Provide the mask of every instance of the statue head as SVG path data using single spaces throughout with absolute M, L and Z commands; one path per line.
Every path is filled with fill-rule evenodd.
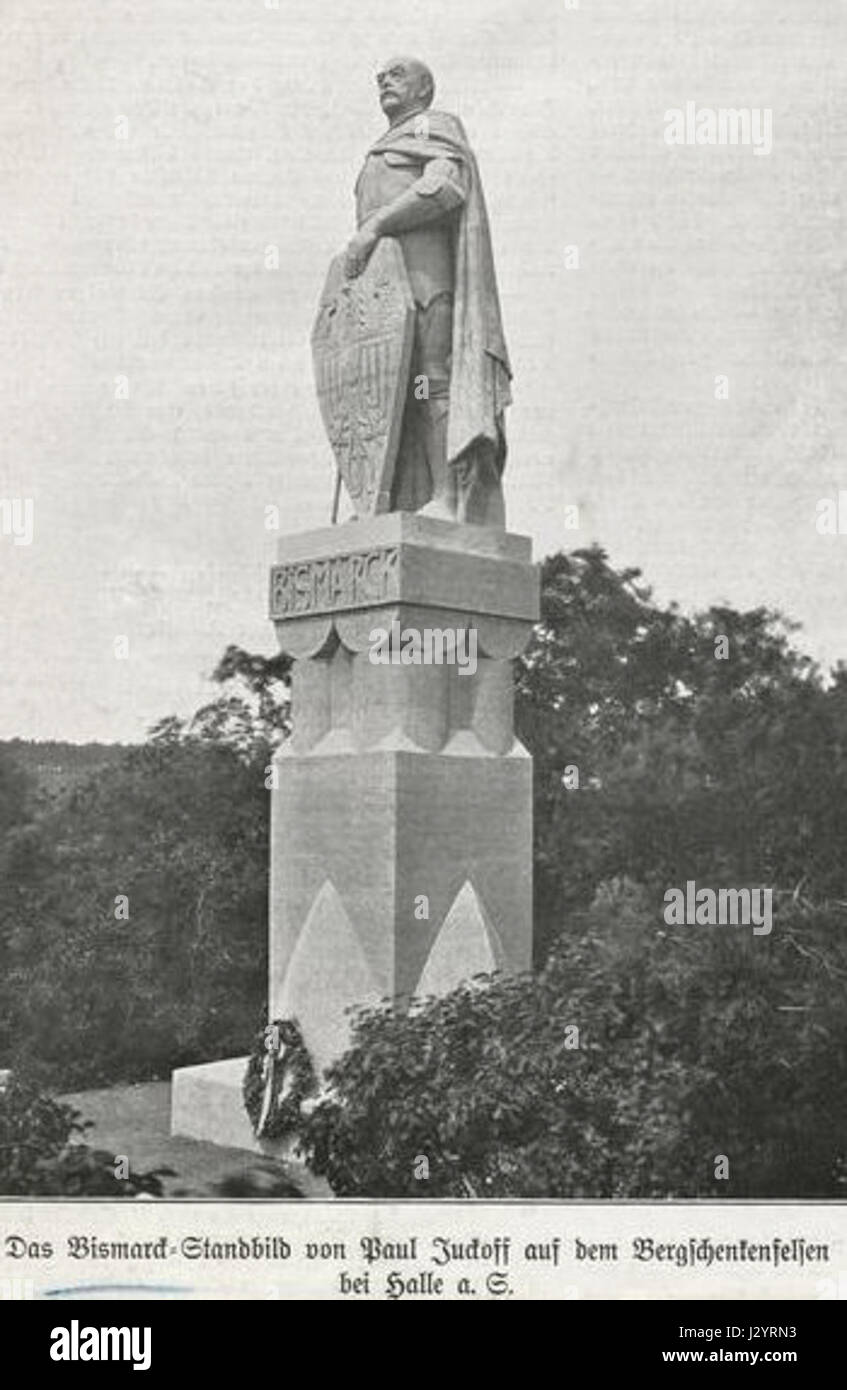
M 428 67 L 421 61 L 410 57 L 396 57 L 382 65 L 377 74 L 377 82 L 380 104 L 391 125 L 395 124 L 413 112 L 428 108 L 433 101 L 435 86 L 433 75 Z

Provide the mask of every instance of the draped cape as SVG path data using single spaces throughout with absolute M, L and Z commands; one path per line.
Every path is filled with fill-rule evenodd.
M 503 330 L 488 218 L 477 163 L 460 120 L 451 114 L 430 109 L 410 116 L 387 131 L 371 148 L 368 154 L 397 153 L 416 160 L 448 159 L 460 165 L 466 198 L 456 215 L 454 305 L 447 452 L 449 462 L 456 462 L 472 448 L 487 444 L 492 447 L 497 469 L 502 470 L 506 454 L 503 412 L 511 400 L 511 371 Z

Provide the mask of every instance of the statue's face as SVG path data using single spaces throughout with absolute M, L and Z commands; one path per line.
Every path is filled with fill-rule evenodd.
M 377 75 L 377 82 L 380 104 L 389 120 L 395 120 L 406 112 L 420 107 L 424 98 L 426 83 L 426 73 L 422 66 L 411 59 L 397 58 L 384 65 Z

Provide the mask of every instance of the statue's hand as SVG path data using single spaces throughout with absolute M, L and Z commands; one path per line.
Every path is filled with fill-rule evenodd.
M 379 238 L 375 231 L 364 225 L 349 242 L 345 252 L 345 272 L 348 278 L 354 278 L 363 272 Z

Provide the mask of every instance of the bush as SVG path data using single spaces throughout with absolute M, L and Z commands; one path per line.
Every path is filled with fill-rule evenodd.
M 12 1079 L 0 1092 L 0 1193 L 6 1196 L 30 1196 L 59 1195 L 66 1196 L 133 1197 L 145 1192 L 156 1197 L 162 1194 L 161 1176 L 171 1173 L 166 1169 L 131 1175 L 124 1179 L 115 1177 L 114 1156 L 74 1140 L 75 1135 L 82 1134 L 90 1127 L 73 1108 L 48 1097 L 29 1083 Z
M 771 937 L 753 937 L 750 927 L 664 928 L 660 900 L 634 884 L 605 885 L 589 910 L 558 939 L 544 972 L 534 978 L 474 982 L 443 999 L 416 1002 L 407 1011 L 388 1005 L 360 1012 L 351 1049 L 328 1073 L 329 1093 L 302 1124 L 301 1143 L 314 1172 L 326 1176 L 337 1194 L 367 1197 L 534 1197 L 554 1198 L 843 1197 L 842 1166 L 847 1150 L 847 1103 L 841 1079 L 847 1068 L 847 1024 L 842 1003 L 847 964 L 843 910 L 813 909 L 783 902 Z M 715 1158 L 729 1157 L 730 1180 L 715 1181 Z

